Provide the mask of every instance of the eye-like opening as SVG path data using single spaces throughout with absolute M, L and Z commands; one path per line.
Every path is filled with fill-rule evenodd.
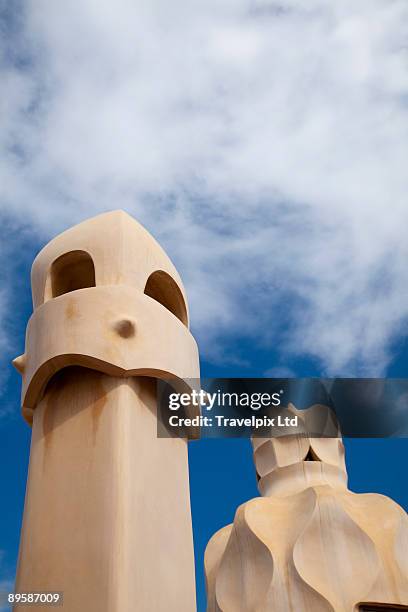
M 51 267 L 47 281 L 46 294 L 46 299 L 54 298 L 69 292 L 84 288 L 95 286 L 95 268 L 92 258 L 87 252 L 78 250 L 69 252 L 61 256 L 54 261 Z
M 304 460 L 305 461 L 320 461 L 320 460 L 316 453 L 315 453 L 311 447 L 310 446 L 308 452 Z
M 188 325 L 187 311 L 183 296 L 177 284 L 170 275 L 163 271 L 159 270 L 151 274 L 148 279 L 145 288 L 144 293 L 161 304 L 181 321 L 184 325 Z

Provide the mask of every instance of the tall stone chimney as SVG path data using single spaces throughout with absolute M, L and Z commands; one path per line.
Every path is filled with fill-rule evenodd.
M 53 239 L 36 257 L 32 269 L 33 314 L 27 326 L 25 353 L 13 362 L 23 377 L 22 402 L 23 415 L 32 428 L 30 461 L 15 592 L 62 591 L 65 612 L 193 612 L 196 607 L 193 545 L 190 509 L 187 440 L 178 438 L 158 439 L 156 415 L 156 378 L 199 378 L 198 349 L 189 329 L 187 301 L 179 275 L 166 254 L 147 231 L 125 212 L 115 211 L 87 220 Z M 48 610 L 49 606 L 36 606 L 37 610 Z M 22 604 L 14 610 L 27 609 Z

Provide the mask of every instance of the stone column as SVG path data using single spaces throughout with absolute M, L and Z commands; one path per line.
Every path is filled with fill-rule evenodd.
M 25 354 L 14 361 L 23 376 L 22 412 L 33 428 L 29 471 L 15 592 L 62 591 L 66 612 L 191 612 L 195 610 L 194 558 L 189 493 L 187 440 L 176 438 L 157 438 L 157 378 L 199 378 L 198 349 L 188 329 L 187 303 L 179 276 L 167 256 L 149 234 L 127 214 L 117 211 L 92 218 L 57 237 L 42 250 L 33 264 L 32 279 L 34 312 L 27 329 Z M 18 605 L 15 610 L 28 610 L 28 606 Z M 35 609 L 48 610 L 44 605 Z

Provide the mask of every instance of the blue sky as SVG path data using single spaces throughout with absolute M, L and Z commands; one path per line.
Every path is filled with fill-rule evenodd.
M 408 6 L 405 0 L 281 0 L 177 0 L 120 0 L 114 4 L 100 0 L 73 0 L 63 6 L 50 0 L 0 1 L 0 224 L 1 478 L 4 493 L 0 529 L 0 577 L 9 580 L 14 573 L 29 447 L 29 431 L 19 416 L 19 379 L 8 362 L 22 352 L 25 326 L 30 313 L 29 269 L 36 252 L 54 235 L 89 216 L 122 207 L 144 224 L 170 255 L 183 278 L 189 298 L 193 332 L 199 344 L 203 376 L 326 375 L 406 377 L 408 358 L 408 243 L 406 239 L 408 178 L 408 91 L 407 48 Z M 191 486 L 200 606 L 203 602 L 202 553 L 207 539 L 217 528 L 232 520 L 237 505 L 257 493 L 248 442 L 231 440 L 196 442 L 190 449 Z M 408 508 L 404 469 L 407 458 L 406 440 L 353 441 L 347 443 L 351 488 L 384 492 Z

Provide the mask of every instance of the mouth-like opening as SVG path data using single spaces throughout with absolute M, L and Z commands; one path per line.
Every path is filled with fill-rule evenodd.
M 396 611 L 394 612 L 408 610 L 408 606 L 396 604 L 397 605 L 377 604 L 361 604 L 358 608 L 359 612 L 389 612 Z
M 304 460 L 305 461 L 321 461 L 311 447 L 310 446 L 308 452 Z

